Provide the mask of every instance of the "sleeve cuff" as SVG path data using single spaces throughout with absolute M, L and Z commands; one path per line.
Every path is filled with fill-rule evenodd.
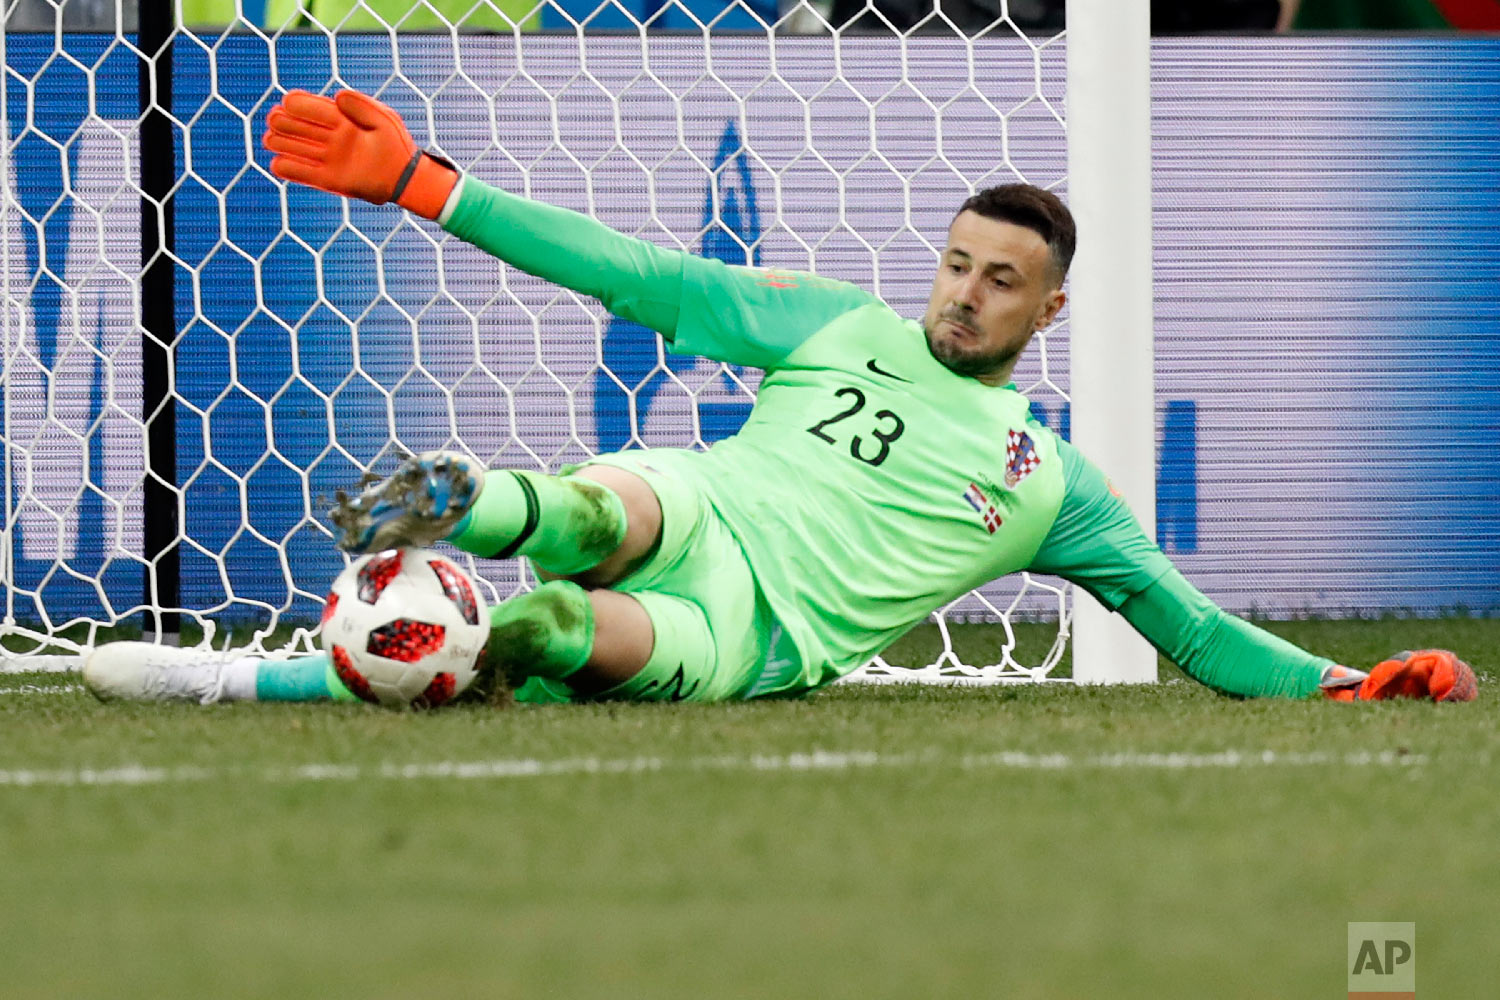
M 461 197 L 468 176 L 460 170 L 458 182 L 454 186 L 436 219 L 439 225 L 446 226 L 456 209 Z

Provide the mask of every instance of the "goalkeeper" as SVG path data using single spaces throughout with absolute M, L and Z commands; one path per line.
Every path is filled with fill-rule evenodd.
M 483 468 L 464 455 L 436 452 L 409 459 L 392 477 L 340 502 L 332 514 L 341 548 L 356 553 L 441 540 L 485 558 L 528 557 L 546 583 L 493 609 L 490 653 L 525 701 L 608 699 L 696 701 L 798 695 L 856 669 L 935 609 L 995 577 L 1024 570 L 1064 577 L 1112 608 L 1189 675 L 1220 692 L 1241 696 L 1472 699 L 1476 678 L 1451 652 L 1400 653 L 1366 673 L 1320 658 L 1222 611 L 1191 585 L 1150 540 L 1097 467 L 1036 421 L 1009 379 L 1021 351 L 1060 311 L 1076 234 L 1069 210 L 1051 193 L 1021 183 L 991 188 L 965 200 L 953 220 L 922 321 L 906 320 L 860 288 L 802 273 L 733 267 L 623 236 L 584 216 L 506 194 L 418 149 L 397 113 L 370 97 L 347 90 L 331 98 L 293 91 L 270 113 L 265 141 L 277 177 L 374 203 L 395 202 L 522 270 L 597 298 L 612 312 L 658 331 L 673 351 L 765 369 L 758 399 L 742 430 L 705 452 L 649 448 L 604 455 L 556 475 Z M 350 698 L 323 656 L 277 660 L 118 644 L 96 650 L 84 670 L 89 685 L 103 696 L 291 699 Z

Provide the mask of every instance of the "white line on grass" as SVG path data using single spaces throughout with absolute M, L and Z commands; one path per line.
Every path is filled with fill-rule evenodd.
M 84 685 L 65 685 L 55 686 L 23 684 L 19 686 L 0 688 L 0 696 L 25 696 L 67 694 L 77 693 L 85 690 Z
M 0 769 L 0 786 L 21 787 L 58 786 L 157 785 L 213 781 L 259 780 L 270 783 L 349 782 L 363 780 L 490 780 L 588 774 L 627 774 L 696 771 L 729 772 L 827 772 L 924 767 L 955 767 L 975 771 L 1016 770 L 1173 770 L 1327 766 L 1333 765 L 1414 767 L 1427 764 L 1427 756 L 1389 751 L 1353 753 L 1256 751 L 1114 753 L 1082 755 L 1012 751 L 983 754 L 950 755 L 937 752 L 885 754 L 874 751 L 811 751 L 801 753 L 706 756 L 671 758 L 644 756 L 617 758 L 578 757 L 548 760 L 528 758 L 374 765 L 319 763 L 272 769 L 124 766 L 110 768 Z

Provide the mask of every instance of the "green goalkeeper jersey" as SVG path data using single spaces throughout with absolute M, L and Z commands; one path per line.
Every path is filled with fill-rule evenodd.
M 624 236 L 583 215 L 516 197 L 465 176 L 440 220 L 447 230 L 528 272 L 600 299 L 608 310 L 662 333 L 672 350 L 765 370 L 755 406 L 740 431 L 704 452 L 653 450 L 651 462 L 698 483 L 740 543 L 769 605 L 797 654 L 774 689 L 792 691 L 814 688 L 856 668 L 935 609 L 995 577 L 1025 569 L 1058 574 L 1082 585 L 1205 683 L 1238 694 L 1309 693 L 1327 663 L 1221 612 L 1188 585 L 1147 537 L 1097 469 L 1031 417 L 1027 400 L 1012 387 L 993 387 L 951 372 L 931 355 L 922 328 L 855 286 L 802 273 L 734 267 Z
M 852 671 L 934 610 L 992 579 L 1025 568 L 1040 547 L 1063 502 L 1063 477 L 1054 437 L 1030 417 L 1028 402 L 1012 389 L 989 386 L 950 371 L 930 354 L 922 328 L 853 286 L 793 273 L 712 265 L 691 268 L 671 350 L 766 369 L 756 403 L 740 432 L 702 453 L 680 452 L 666 456 L 678 474 L 695 479 L 737 537 L 772 611 L 799 653 L 800 671 L 792 687 L 814 687 Z

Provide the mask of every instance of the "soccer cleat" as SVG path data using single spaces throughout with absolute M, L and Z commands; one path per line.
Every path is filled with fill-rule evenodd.
M 392 476 L 371 485 L 353 499 L 340 490 L 330 516 L 338 532 L 337 547 L 356 554 L 407 546 L 424 548 L 447 536 L 474 504 L 483 486 L 483 468 L 459 453 L 434 451 L 406 459 Z
M 1402 651 L 1378 664 L 1368 673 L 1336 665 L 1326 670 L 1320 685 L 1326 697 L 1337 701 L 1380 700 L 1398 697 L 1429 698 L 1438 702 L 1474 700 L 1477 696 L 1477 680 L 1472 669 L 1454 654 L 1445 650 Z
M 244 657 L 210 649 L 187 649 L 145 642 L 121 641 L 95 647 L 85 661 L 82 670 L 84 684 L 99 700 L 174 701 L 193 701 L 206 705 L 219 701 L 224 695 L 224 668 Z

